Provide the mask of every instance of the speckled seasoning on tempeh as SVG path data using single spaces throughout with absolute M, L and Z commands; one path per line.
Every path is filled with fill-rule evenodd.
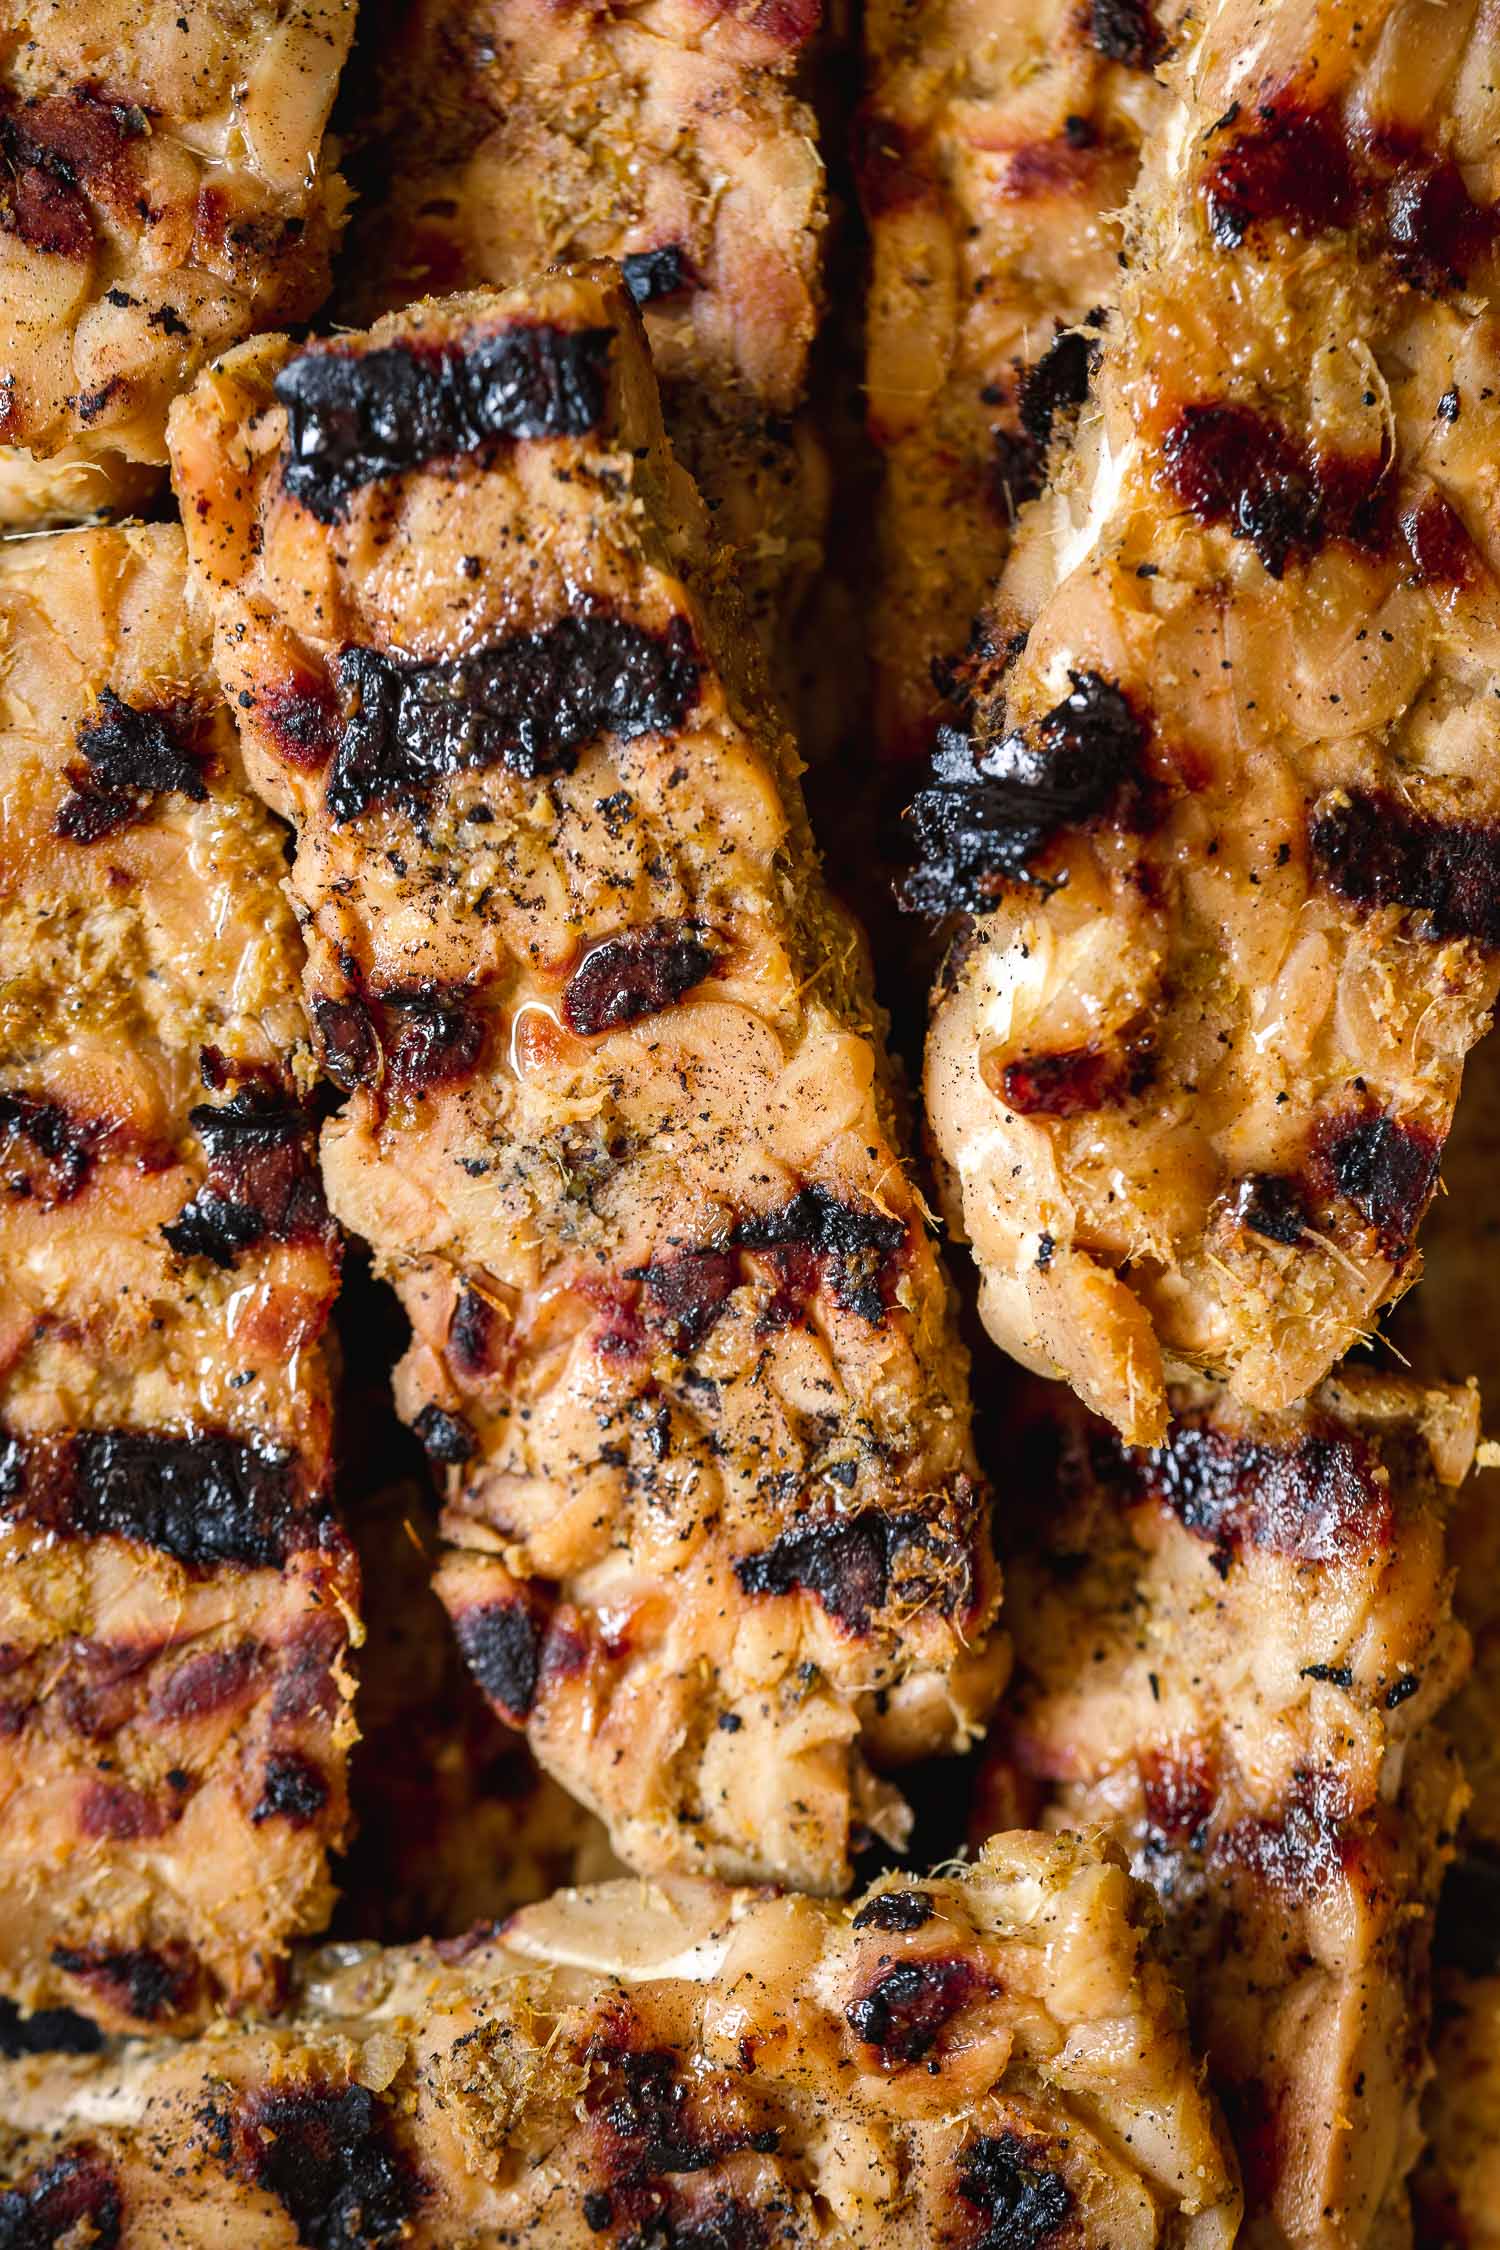
M 331 1407 L 323 1331 L 338 1285 L 339 1245 L 317 1170 L 316 1121 L 302 1101 L 314 1077 L 280 831 L 250 792 L 200 633 L 186 619 L 186 560 L 180 531 L 164 527 L 70 532 L 0 550 L 0 771 L 6 814 L 0 846 L 0 1941 L 0 1990 L 31 2005 L 71 2003 L 116 2028 L 166 2030 L 275 1997 L 290 1938 L 322 1926 L 333 1900 L 326 1855 L 344 1834 L 351 1686 L 345 1660 L 358 1599 L 358 1568 L 330 1504 Z
M 970 1446 L 966 1363 L 921 1205 L 904 1175 L 859 939 L 822 889 L 787 739 L 763 697 L 753 642 L 717 593 L 702 502 L 666 451 L 636 308 L 608 274 L 583 271 L 512 293 L 432 304 L 301 355 L 282 342 L 248 346 L 210 373 L 174 414 L 171 441 L 199 590 L 214 616 L 217 662 L 257 785 L 299 832 L 292 884 L 309 937 L 309 1003 L 328 1069 L 351 1093 L 322 1141 L 330 1201 L 399 1288 L 415 1333 L 397 1377 L 401 1407 L 446 1475 L 448 1551 L 438 1581 L 474 1675 L 554 1774 L 605 1818 L 627 1862 L 842 1887 L 865 1836 L 906 1834 L 906 1807 L 879 1769 L 970 1740 L 1004 1677 L 987 1509 Z M 339 506 L 315 506 L 318 461 L 290 443 L 285 395 L 308 357 L 339 359 L 384 385 L 391 355 L 490 354 L 507 333 L 539 330 L 611 334 L 598 426 L 483 440 L 349 488 L 342 448 L 327 455 Z

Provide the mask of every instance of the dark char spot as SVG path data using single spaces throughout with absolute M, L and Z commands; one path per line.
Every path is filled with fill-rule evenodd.
M 747 1595 L 786 1596 L 803 1590 L 817 1597 L 827 1612 L 852 1632 L 864 1633 L 888 1597 L 894 1552 L 913 1533 L 910 1524 L 871 1509 L 851 1518 L 828 1517 L 781 1534 L 766 1550 L 741 1557 L 735 1563 L 736 1578 Z
M 165 1552 L 191 1568 L 229 1564 L 279 1569 L 294 1552 L 327 1545 L 340 1536 L 328 1510 L 305 1495 L 292 1455 L 211 1432 L 188 1434 L 100 1430 L 57 1439 L 0 1438 L 0 1513 L 70 1538 L 121 1537 Z
M 89 1121 L 74 1119 L 62 1104 L 24 1093 L 0 1092 L 0 1137 L 16 1136 L 27 1141 L 46 1167 L 39 1180 L 29 1172 L 15 1174 L 9 1183 L 12 1192 L 38 1197 L 45 1208 L 68 1201 L 84 1187 L 92 1168 L 94 1147 L 100 1130 Z
M 374 1019 L 368 1007 L 357 996 L 339 999 L 315 994 L 311 1004 L 312 1023 L 322 1065 L 335 1082 L 348 1091 L 374 1082 L 380 1069 L 380 1048 Z
M 868 1989 L 845 2009 L 846 2019 L 860 2041 L 879 2050 L 887 2066 L 915 2064 L 930 2053 L 944 2027 L 971 1997 L 980 1981 L 968 1960 L 939 1958 L 902 1961 L 880 1972 Z
M 1246 1546 L 1282 1554 L 1303 1562 L 1332 1561 L 1351 1554 L 1367 1554 L 1388 1544 L 1393 1526 L 1389 1488 L 1379 1477 L 1377 1460 L 1365 1440 L 1346 1431 L 1312 1429 L 1292 1443 L 1278 1444 L 1232 1435 L 1206 1422 L 1187 1419 L 1175 1422 L 1164 1447 L 1133 1456 L 1138 1484 L 1170 1507 L 1184 1527 L 1225 1553 Z
M 312 1119 L 292 1102 L 255 1090 L 246 1090 L 223 1105 L 200 1105 L 189 1111 L 189 1125 L 199 1137 L 208 1159 L 207 1182 L 162 1233 L 180 1257 L 204 1257 L 221 1267 L 232 1267 L 242 1251 L 264 1240 L 301 1243 L 321 1242 L 332 1256 L 339 1240 L 326 1204 L 316 1159 Z
M 533 1706 L 540 1676 L 542 1635 L 538 1621 L 524 1600 L 478 1604 L 462 1612 L 454 1621 L 457 1639 L 468 1668 L 490 1702 L 513 1724 L 522 1727 Z
M 1258 1174 L 1247 1176 L 1240 1181 L 1231 1199 L 1233 1214 L 1240 1223 L 1266 1238 L 1288 1246 L 1295 1246 L 1302 1242 L 1307 1229 L 1308 1217 L 1301 1188 L 1295 1180 L 1285 1175 Z
M 580 1036 L 591 1036 L 632 1023 L 681 999 L 708 975 L 716 958 L 701 924 L 677 920 L 659 920 L 643 927 L 628 929 L 591 947 L 569 980 L 562 998 L 562 1013 L 569 1028 Z
M 14 2002 L 0 1998 L 0 2057 L 10 2059 L 27 2054 L 60 2053 L 87 2054 L 98 2052 L 105 2040 L 98 2024 L 68 2008 L 45 2009 L 24 2016 Z
M 292 1828 L 305 1828 L 322 1812 L 329 1799 L 329 1785 L 323 1772 L 314 1762 L 299 1753 L 277 1751 L 267 1759 L 260 1796 L 250 1816 L 255 1826 L 274 1818 L 285 1819 Z
M 192 2001 L 200 1970 L 196 1957 L 184 1944 L 160 1950 L 140 1949 L 113 1952 L 96 1946 L 79 1949 L 58 1945 L 50 1956 L 56 1967 L 96 1988 L 115 2008 L 143 2023 L 158 2023 L 179 2014 Z
M 387 1076 L 392 1087 L 404 1093 L 464 1082 L 478 1066 L 484 1048 L 485 1022 L 483 1014 L 466 1000 L 461 988 L 424 987 L 383 993 L 381 1004 L 395 1015 L 394 1034 L 387 1041 Z
M 676 243 L 668 243 L 647 251 L 627 254 L 621 261 L 621 269 L 626 288 L 635 303 L 642 306 L 681 294 L 694 286 L 696 279 L 683 247 Z
M 510 440 L 584 435 L 601 422 L 612 332 L 536 325 L 512 327 L 456 347 L 424 349 L 419 340 L 361 354 L 335 348 L 311 351 L 292 360 L 275 379 L 274 393 L 287 412 L 287 457 L 282 479 L 287 492 L 326 524 L 339 520 L 353 492 L 368 484 Z
M 87 2243 L 90 2250 L 116 2250 L 121 2238 L 122 2197 L 116 2175 L 106 2156 L 85 2140 L 74 2145 L 0 2194 L 0 2250 L 56 2250 L 57 2245 Z
M 353 2085 L 338 2089 L 316 2081 L 298 2089 L 264 2087 L 247 2094 L 232 2110 L 209 2107 L 202 2115 L 212 2146 L 226 2169 L 274 2196 L 288 2213 L 305 2250 L 382 2250 L 407 2238 L 411 2218 L 424 2193 L 420 2182 L 394 2141 L 388 2109 L 370 2089 Z
M 646 1326 L 661 1333 L 671 1349 L 683 1354 L 691 1353 L 709 1334 L 721 1316 L 740 1278 L 737 1259 L 732 1251 L 713 1247 L 693 1248 L 626 1272 L 626 1279 L 642 1283 Z
M 1039 2250 L 1072 2218 L 1073 2196 L 1064 2178 L 1041 2161 L 1036 2151 L 1013 2132 L 978 2138 L 962 2156 L 958 2177 L 958 2193 L 983 2216 L 984 2228 L 969 2250 Z
M 1023 372 L 1017 393 L 1017 428 L 994 430 L 987 484 L 991 503 L 1004 519 L 1012 522 L 1021 507 L 1042 489 L 1048 451 L 1060 421 L 1084 403 L 1098 355 L 1097 341 L 1079 330 L 1061 331 L 1039 360 Z
M 1232 537 L 1250 542 L 1271 577 L 1281 579 L 1290 557 L 1309 557 L 1337 538 L 1370 549 L 1381 549 L 1389 539 L 1392 493 L 1386 458 L 1310 454 L 1273 420 L 1251 408 L 1227 403 L 1207 403 L 1183 407 L 1162 441 L 1165 475 L 1173 493 L 1202 523 L 1226 525 Z
M 1015 729 L 993 744 L 953 725 L 939 728 L 930 785 L 915 796 L 910 812 L 918 859 L 903 888 L 903 903 L 912 911 L 941 915 L 960 910 L 983 912 L 1007 883 L 1030 880 L 1033 860 L 1064 828 L 1086 823 L 1105 812 L 1137 774 L 1145 730 L 1118 686 L 1091 672 L 1072 675 L 1072 692 L 1032 729 Z
M 1457 163 L 1401 131 L 1375 132 L 1332 107 L 1311 110 L 1280 100 L 1232 117 L 1241 129 L 1217 150 L 1202 183 L 1212 239 L 1223 250 L 1237 250 L 1252 226 L 1273 220 L 1304 236 L 1358 226 L 1407 284 L 1432 294 L 1463 286 L 1475 265 L 1494 247 L 1496 214 L 1474 203 Z
M 908 1933 L 921 1927 L 932 1917 L 934 1909 L 930 1895 L 922 1891 L 896 1889 L 880 1892 L 855 1914 L 852 1926 L 856 1931 L 870 1928 L 889 1933 Z
M 462 1416 L 449 1412 L 430 1402 L 415 1417 L 412 1426 L 429 1459 L 444 1465 L 458 1465 L 472 1458 L 478 1450 L 478 1438 L 471 1426 Z
M 1002 1094 L 1010 1108 L 1022 1115 L 1045 1115 L 1064 1118 L 1090 1113 L 1138 1095 L 1150 1082 L 1153 1064 L 1151 1049 L 1143 1041 L 1114 1049 L 1088 1047 L 1065 1053 L 1030 1057 L 1008 1064 L 1002 1074 Z
M 411 664 L 366 647 L 349 647 L 337 661 L 344 706 L 341 737 L 327 784 L 327 803 L 336 823 L 345 824 L 374 803 L 393 798 L 418 803 L 445 774 L 502 764 L 524 778 L 573 769 L 579 749 L 605 732 L 627 741 L 645 732 L 677 730 L 698 701 L 699 666 L 690 625 L 678 616 L 659 634 L 607 613 L 564 617 L 538 631 L 518 633 L 461 658 Z
M 1415 811 L 1390 793 L 1358 791 L 1329 806 L 1311 822 L 1310 845 L 1319 872 L 1338 895 L 1366 907 L 1397 906 L 1421 916 L 1423 934 L 1439 941 L 1467 938 L 1490 950 L 1500 947 L 1500 825 L 1444 819 Z
M 1109 59 L 1138 70 L 1150 69 L 1160 52 L 1161 40 L 1147 0 L 1090 0 L 1089 18 L 1092 41 L 1098 52 Z
M 664 2175 L 700 2172 L 746 2146 L 771 2154 L 780 2140 L 777 2132 L 756 2133 L 715 2120 L 711 2112 L 701 2122 L 695 2113 L 692 2084 L 680 2071 L 677 2055 L 666 2049 L 637 2050 L 601 2047 L 595 2059 L 605 2065 L 587 2095 L 590 2112 L 605 2130 L 605 2157 L 612 2177 L 628 2190 Z
M 134 820 L 149 797 L 174 791 L 196 802 L 204 801 L 208 792 L 200 767 L 189 746 L 196 716 L 190 709 L 146 710 L 128 705 L 107 686 L 99 690 L 99 717 L 78 727 L 75 744 L 86 765 L 74 771 L 73 787 L 58 809 L 56 832 L 72 841 L 91 844 Z
M 876 1326 L 883 1322 L 894 1285 L 896 1264 L 907 1244 L 907 1229 L 902 1220 L 843 1202 L 821 1183 L 813 1183 L 800 1189 L 785 1206 L 763 1217 L 739 1222 L 729 1238 L 738 1247 L 765 1254 L 807 1252 L 820 1262 L 836 1303 Z
M 1405 1124 L 1385 1112 L 1372 1115 L 1327 1118 L 1320 1124 L 1313 1159 L 1313 1172 L 1320 1185 L 1350 1201 L 1376 1231 L 1381 1253 L 1397 1263 L 1404 1257 L 1436 1183 L 1442 1145 L 1426 1128 Z

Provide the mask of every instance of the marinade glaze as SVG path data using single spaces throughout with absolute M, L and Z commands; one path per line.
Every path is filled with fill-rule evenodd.
M 839 1888 L 863 1832 L 905 1833 L 905 1807 L 874 1768 L 966 1740 L 1004 1676 L 986 1513 L 970 1447 L 966 1373 L 942 1274 L 894 1142 L 877 1021 L 854 932 L 822 891 L 787 740 L 769 711 L 694 490 L 666 453 L 636 312 L 619 285 L 584 270 L 519 292 L 426 306 L 326 347 L 250 346 L 209 374 L 173 417 L 174 462 L 200 589 L 214 614 L 217 660 L 258 785 L 299 831 L 292 885 L 308 929 L 310 1010 L 328 1069 L 350 1092 L 322 1147 L 332 1207 L 374 1246 L 413 1320 L 398 1400 L 447 1479 L 449 1549 L 438 1578 L 473 1672 L 551 1770 L 607 1819 L 620 1853 L 642 1868 L 705 1867 Z M 349 448 L 366 444 L 358 415 L 312 447 L 299 412 L 310 357 L 368 369 L 373 413 L 395 352 L 422 362 L 496 350 L 519 330 L 532 352 L 572 360 L 582 335 L 607 338 L 593 428 L 441 430 L 432 459 L 382 464 L 355 489 Z

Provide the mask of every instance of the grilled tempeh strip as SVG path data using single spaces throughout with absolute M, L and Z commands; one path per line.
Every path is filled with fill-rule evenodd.
M 443 1591 L 475 1675 L 568 1787 L 603 1815 L 628 1862 L 843 1886 L 861 1826 L 904 1834 L 902 1801 L 867 1768 L 965 1741 L 1004 1676 L 986 1513 L 970 1446 L 966 1367 L 941 1270 L 893 1141 L 877 1021 L 855 932 L 822 890 L 788 741 L 762 701 L 752 646 L 709 582 L 715 565 L 698 496 L 667 453 L 636 312 L 615 283 L 585 273 L 418 309 L 332 347 L 245 346 L 175 410 L 171 443 L 199 581 L 216 614 L 216 656 L 257 784 L 299 828 L 293 887 L 308 926 L 310 1007 L 328 1067 L 352 1092 L 323 1142 L 331 1201 L 399 1286 L 416 1334 L 398 1377 L 399 1402 L 450 1481 Z M 418 397 L 397 423 L 397 446 L 375 435 L 388 400 Z
M 281 837 L 249 791 L 202 636 L 186 620 L 186 558 L 180 531 L 160 527 L 68 533 L 0 549 L 0 1619 L 0 1990 L 34 2005 L 67 1999 L 117 2026 L 193 2023 L 218 2004 L 268 2003 L 290 1937 L 321 1926 L 332 1900 L 325 1855 L 344 1827 L 349 1684 L 342 1666 L 359 1585 L 352 1553 L 329 1508 L 330 1401 L 321 1336 L 337 1285 L 338 1245 L 317 1172 L 315 1126 L 297 1097 L 313 1076 Z
M 1349 2250 L 1403 2239 L 1406 2176 L 1420 2143 L 1431 1913 L 1464 1796 L 1457 1768 L 1432 1721 L 1465 1671 L 1468 1640 L 1452 1614 L 1444 1519 L 1474 1450 L 1474 1394 L 1352 1374 L 1280 1417 L 1251 1417 L 1211 1392 L 1180 1394 L 1164 1448 L 1134 1453 L 1081 1412 L 1037 1422 L 1030 1522 L 1018 1508 L 1005 1554 L 1018 1672 L 980 1806 L 980 1830 L 1016 1816 L 1109 1828 L 1162 1898 L 1196 2033 L 1238 2146 L 1248 2209 L 1243 2241 L 1257 2250 Z
M 307 1964 L 294 2021 L 177 2048 L 143 2044 L 116 2057 L 0 2065 L 0 2145 L 8 2177 L 0 2219 L 56 2242 L 68 2221 L 125 2250 L 252 2241 L 262 2250 L 300 2243 L 482 2250 L 545 2240 L 549 2250 L 982 2250 L 1156 2250 L 1229 2250 L 1239 2202 L 1185 2036 L 1180 2002 L 1146 1934 L 1147 1904 L 1120 1864 L 1095 1844 L 1021 1835 L 997 1839 L 969 1872 L 872 1890 L 855 1913 L 687 1881 L 564 1892 L 465 1948 L 332 1949 Z
M 981 609 L 1006 558 L 1020 508 L 1040 491 L 1049 449 L 1083 402 L 1105 312 L 1119 285 L 1120 213 L 1136 177 L 1142 144 L 1164 121 L 1169 100 L 1152 74 L 1178 8 L 1156 9 L 1144 0 L 1030 0 L 881 0 L 867 12 L 868 88 L 856 154 L 873 258 L 867 317 L 868 429 L 885 456 L 872 643 L 880 752 L 893 764 L 928 754 L 949 693 L 983 643 Z
M 1180 84 L 1184 112 L 1154 143 L 1134 210 L 1136 254 L 1103 355 L 1078 467 L 1018 546 L 988 624 L 996 651 L 1030 628 L 1024 652 L 979 694 L 969 727 L 944 737 L 915 818 L 924 857 L 913 899 L 978 914 L 954 950 L 935 1002 L 926 1081 L 933 1128 L 984 1277 L 984 1316 L 995 1338 L 1039 1370 L 1063 1375 L 1134 1442 L 1160 1441 L 1173 1368 L 1221 1373 L 1245 1403 L 1269 1411 L 1304 1395 L 1417 1270 L 1412 1240 L 1431 1192 L 1466 1050 L 1486 1025 L 1498 973 L 1496 707 L 1485 686 L 1496 625 L 1490 466 L 1500 434 L 1500 324 L 1484 306 L 1496 263 L 1489 16 L 1392 0 L 1354 15 L 1328 0 L 1263 21 L 1247 0 L 1222 0 Z
M 616 258 L 645 320 L 673 443 L 714 511 L 716 534 L 736 547 L 740 589 L 778 679 L 793 653 L 780 644 L 788 615 L 821 560 L 828 474 L 810 430 L 787 420 L 802 403 L 821 306 L 825 192 L 814 114 L 793 92 L 790 79 L 818 25 L 818 0 L 655 0 L 556 8 L 540 0 L 404 0 L 382 67 L 369 168 L 374 177 L 355 231 L 346 310 L 359 323 L 430 293 L 518 286 L 553 264 Z
M 323 133 L 353 31 L 355 0 L 45 0 L 38 6 L 7 0 L 0 18 L 0 527 L 78 520 L 141 500 L 162 477 L 166 407 L 207 356 L 258 329 L 309 318 L 328 292 L 330 252 L 345 211 L 344 185 L 322 155 Z

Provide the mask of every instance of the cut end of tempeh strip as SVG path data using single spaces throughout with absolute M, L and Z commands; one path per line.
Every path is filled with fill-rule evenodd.
M 853 1912 L 684 1880 L 563 1892 L 464 1947 L 334 1948 L 304 1965 L 296 2015 L 281 2027 L 237 2031 L 180 2049 L 145 2043 L 118 2057 L 24 2061 L 0 2067 L 7 2209 L 85 2216 L 123 2250 L 251 2228 L 264 2250 L 329 2239 L 357 2209 L 363 2242 L 401 2241 L 418 2250 L 545 2240 L 550 2250 L 646 2243 L 802 2250 L 845 2241 L 887 2250 L 1062 2240 L 1080 2250 L 1229 2250 L 1238 2217 L 1238 2190 L 1185 2033 L 1180 2001 L 1156 1955 L 1143 1896 L 1108 1849 L 1081 1840 L 1018 1835 L 997 1838 L 969 1871 L 877 1886 Z
M 1133 211 L 1134 245 L 1071 475 L 1024 534 L 986 624 L 998 661 L 916 801 L 914 905 L 971 914 L 934 1002 L 927 1101 L 952 1200 L 983 1272 L 983 1317 L 996 1340 L 1037 1371 L 1063 1377 L 1136 1443 L 1161 1440 L 1168 1380 L 1187 1369 L 1222 1376 L 1249 1406 L 1275 1411 L 1311 1390 L 1420 1271 L 1415 1239 L 1434 1187 L 1466 1052 L 1487 1027 L 1500 969 L 1500 712 L 1486 689 L 1498 620 L 1492 492 L 1500 329 L 1488 305 L 1497 268 L 1487 20 L 1467 5 L 1448 12 L 1435 47 L 1425 6 L 1388 0 L 1355 24 L 1330 1 L 1281 16 L 1264 38 L 1252 7 L 1217 8 L 1192 56 L 1172 69 L 1181 114 L 1152 144 Z M 1302 179 L 1327 181 L 1327 197 L 1300 202 Z
M 1236 2140 L 1245 2183 L 1249 2243 L 1306 2246 L 1399 2239 L 1427 2064 L 1428 1975 L 1434 1903 L 1466 1795 L 1457 1763 L 1433 1722 L 1467 1669 L 1468 1638 L 1453 1617 L 1445 1522 L 1473 1453 L 1477 1414 L 1473 1392 L 1350 1374 L 1280 1417 L 1252 1417 L 1214 1391 L 1180 1392 L 1164 1448 L 1131 1453 L 1098 1423 L 1040 1412 L 1033 1436 L 1029 1522 L 1021 1512 L 1005 1556 L 1018 1666 L 1011 1707 L 995 1739 L 975 1825 L 1023 1816 L 1112 1832 L 1160 1896 L 1198 2039 Z
M 6 811 L 0 861 L 0 1595 L 0 1990 L 32 2007 L 70 2001 L 116 2029 L 171 2029 L 274 1996 L 290 1938 L 322 1926 L 332 1900 L 326 1856 L 343 1832 L 351 1685 L 343 1664 L 358 1597 L 358 1569 L 328 1504 L 331 1405 L 322 1334 L 338 1283 L 338 1242 L 316 1172 L 315 1125 L 298 1098 L 312 1075 L 280 833 L 249 792 L 205 646 L 188 621 L 182 534 L 160 527 L 76 532 L 17 543 L 0 553 L 0 768 Z
M 309 318 L 324 298 L 347 193 L 323 150 L 324 130 L 352 35 L 355 0 L 313 0 L 291 11 L 264 0 L 114 0 L 114 5 L 51 6 L 15 18 L 0 50 L 0 528 L 76 522 L 138 504 L 162 478 L 166 408 L 207 356 L 261 327 Z
M 949 1290 L 897 1147 L 879 1023 L 857 935 L 822 888 L 787 738 L 773 716 L 698 496 L 667 450 L 637 313 L 608 269 L 553 276 L 524 291 L 426 304 L 330 346 L 249 345 L 205 377 L 172 419 L 174 467 L 221 670 L 256 785 L 299 829 L 292 887 L 307 921 L 310 1007 L 328 1069 L 351 1093 L 323 1140 L 331 1200 L 399 1287 L 415 1330 L 397 1397 L 447 1476 L 453 1558 L 440 1579 L 477 1677 L 635 1865 L 844 1887 L 862 1828 L 902 1837 L 905 1807 L 869 1767 L 965 1743 L 1000 1687 L 1006 1658 L 991 1628 L 998 1593 Z

